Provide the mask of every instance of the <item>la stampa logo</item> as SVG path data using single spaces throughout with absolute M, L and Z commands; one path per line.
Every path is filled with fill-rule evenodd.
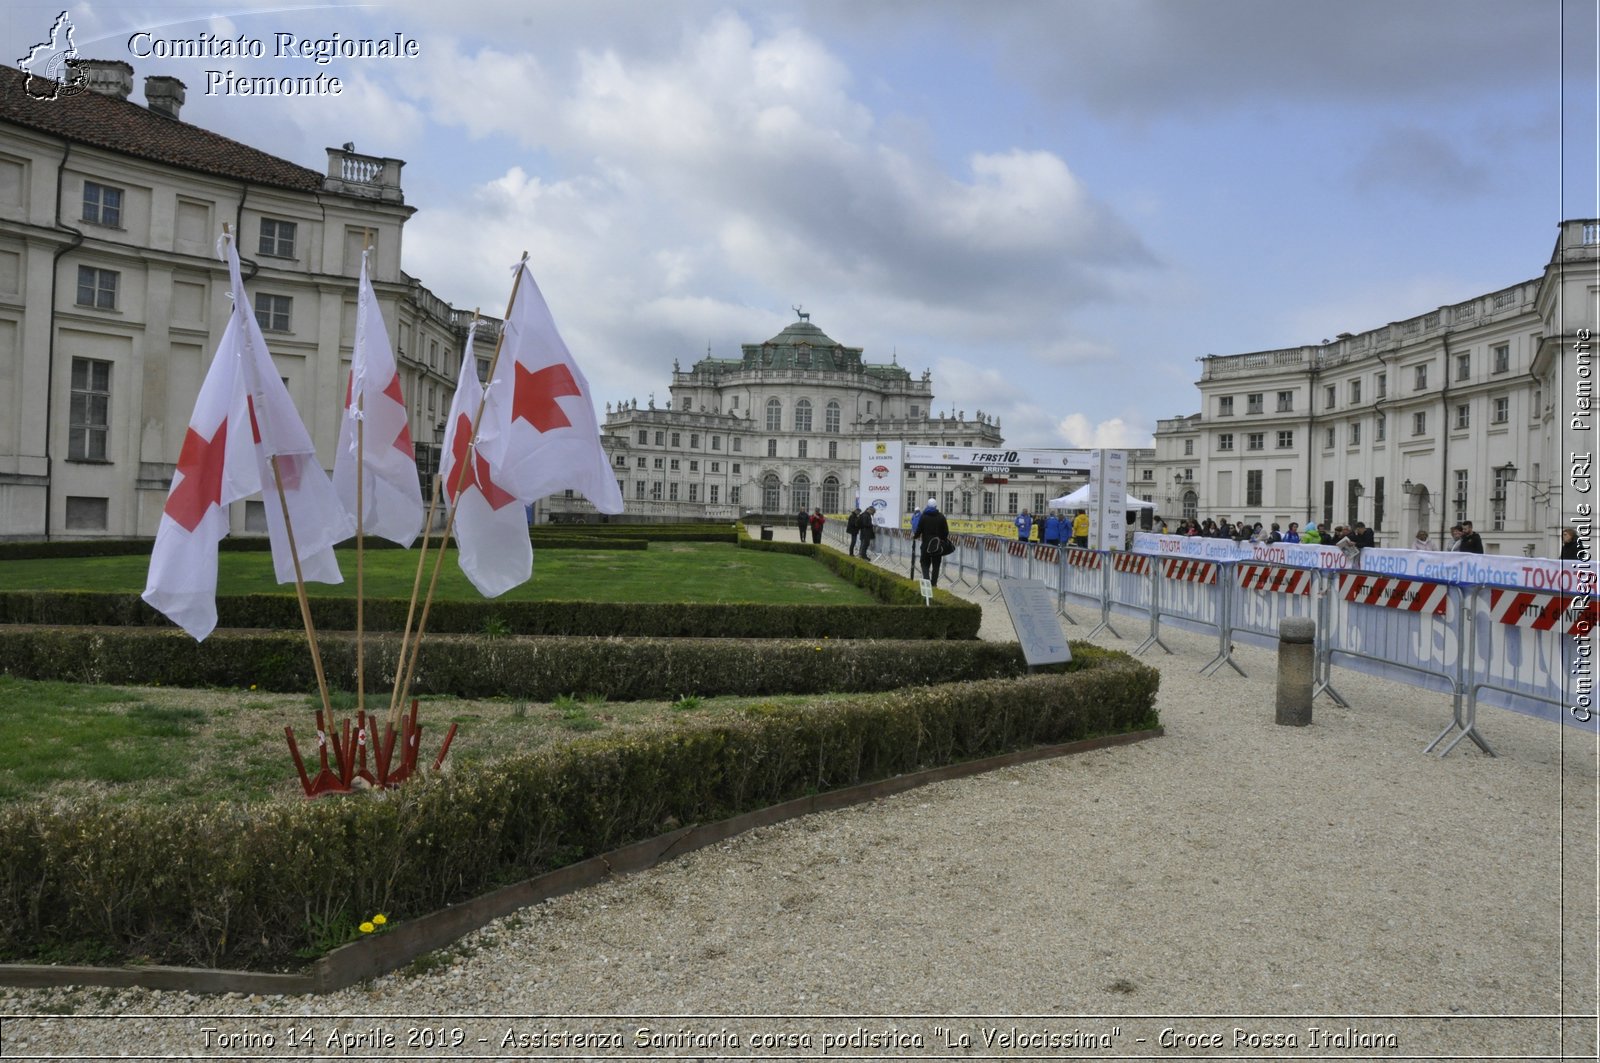
M 74 27 L 67 11 L 62 11 L 53 24 L 48 39 L 31 47 L 26 55 L 18 59 L 17 66 L 28 75 L 24 89 L 31 98 L 42 100 L 56 100 L 80 93 L 87 87 L 87 75 L 73 63 L 80 56 L 74 44 Z

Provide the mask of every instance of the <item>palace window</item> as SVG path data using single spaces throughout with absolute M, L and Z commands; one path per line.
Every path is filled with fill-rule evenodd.
M 255 313 L 259 327 L 264 331 L 286 332 L 290 331 L 291 323 L 292 297 L 257 292 L 255 299 Z
M 809 399 L 801 399 L 796 402 L 794 420 L 794 431 L 799 432 L 810 432 L 812 428 L 812 407 Z
M 778 399 L 774 398 L 769 400 L 766 406 L 766 427 L 769 432 L 781 431 L 782 413 L 781 403 Z
M 82 220 L 89 223 L 114 228 L 120 227 L 120 218 L 124 194 L 122 189 L 85 180 L 83 187 L 83 207 Z
M 106 461 L 110 394 L 111 362 L 73 357 L 70 400 L 68 459 L 87 461 Z
M 116 310 L 120 274 L 116 271 L 80 265 L 78 269 L 77 298 L 77 305 L 99 309 Z
M 260 223 L 258 254 L 271 257 L 293 258 L 295 254 L 296 231 L 297 227 L 295 222 L 263 218 Z
M 825 409 L 825 431 L 829 433 L 839 433 L 841 424 L 841 409 L 838 401 L 830 400 Z M 915 412 L 913 408 L 913 417 Z

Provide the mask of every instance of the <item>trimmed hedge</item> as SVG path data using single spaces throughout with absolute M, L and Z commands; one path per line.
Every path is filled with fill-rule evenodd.
M 414 690 L 472 698 L 509 696 L 545 701 L 567 693 L 601 694 L 612 700 L 672 699 L 689 694 L 702 696 L 884 691 L 904 686 L 1022 675 L 1027 668 L 1016 643 L 861 640 L 492 638 L 480 636 L 431 636 L 424 640 Z M 314 668 L 302 633 L 217 632 L 199 645 L 179 631 L 103 628 L 0 628 L 0 672 L 27 679 L 181 687 L 250 687 L 283 692 L 316 691 Z M 318 638 L 326 677 L 332 689 L 355 690 L 355 640 L 350 635 L 324 633 Z M 368 691 L 392 689 L 399 639 L 390 635 L 368 638 L 365 655 Z
M 416 780 L 398 791 L 307 801 L 137 807 L 92 800 L 5 805 L 0 813 L 0 958 L 111 961 L 279 969 L 340 942 L 338 932 L 380 910 L 396 920 L 422 914 L 680 825 L 710 821 L 821 791 L 975 757 L 1153 727 L 1157 673 L 1120 654 L 1077 647 L 1081 669 L 1069 673 L 915 688 L 824 704 L 759 706 L 736 718 L 676 717 L 655 729 L 522 753 L 480 769 Z
M 0 562 L 18 560 L 136 555 L 148 556 L 153 551 L 154 539 L 92 539 L 94 540 L 0 542 Z M 529 532 L 535 548 L 609 550 L 647 550 L 648 540 L 644 537 L 610 535 L 590 535 L 571 526 L 563 526 L 554 534 Z M 271 547 L 270 540 L 263 536 L 228 536 L 219 541 L 218 547 L 221 552 L 268 552 Z M 398 544 L 382 539 L 366 536 L 364 546 L 368 550 L 402 550 Z M 732 531 L 724 531 L 714 537 L 708 535 L 675 537 L 673 541 L 733 541 Z M 335 544 L 335 549 L 354 549 L 357 540 L 353 538 Z M 430 540 L 430 550 L 436 546 L 436 540 Z
M 501 632 L 509 634 L 605 637 L 658 635 L 665 637 L 974 639 L 981 623 L 982 607 L 952 597 L 938 603 L 946 608 L 925 608 L 918 597 L 916 605 L 806 605 L 437 600 L 430 607 L 427 629 L 430 634 Z M 0 625 L 109 625 L 177 629 L 135 594 L 71 591 L 0 591 Z M 297 600 L 291 593 L 218 597 L 218 628 L 299 631 L 303 626 Z M 309 604 L 317 631 L 349 631 L 355 629 L 355 599 L 312 597 Z M 370 632 L 402 631 L 410 603 L 403 599 L 369 599 L 365 605 L 365 629 Z

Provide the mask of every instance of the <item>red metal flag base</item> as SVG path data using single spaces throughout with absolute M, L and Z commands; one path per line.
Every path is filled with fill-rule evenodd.
M 418 721 L 418 700 L 413 698 L 409 713 L 401 716 L 401 731 L 397 735 L 392 725 L 386 724 L 381 742 L 371 733 L 376 719 L 359 712 L 353 736 L 349 718 L 343 721 L 341 730 L 330 734 L 325 728 L 324 713 L 319 709 L 316 715 L 320 769 L 314 777 L 308 773 L 291 727 L 285 726 L 286 741 L 307 798 L 353 792 L 359 779 L 369 787 L 396 788 L 415 774 L 422 728 Z M 436 771 L 440 770 L 458 726 L 452 722 L 431 767 Z M 375 773 L 368 769 L 367 754 L 371 746 Z M 394 757 L 397 736 L 400 746 L 398 764 Z M 333 751 L 333 768 L 329 761 L 329 747 Z

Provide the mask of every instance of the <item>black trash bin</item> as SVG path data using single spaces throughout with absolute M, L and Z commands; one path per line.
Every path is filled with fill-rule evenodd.
M 760 538 L 764 541 L 771 541 L 773 537 L 773 529 L 771 525 L 764 525 L 760 527 Z

